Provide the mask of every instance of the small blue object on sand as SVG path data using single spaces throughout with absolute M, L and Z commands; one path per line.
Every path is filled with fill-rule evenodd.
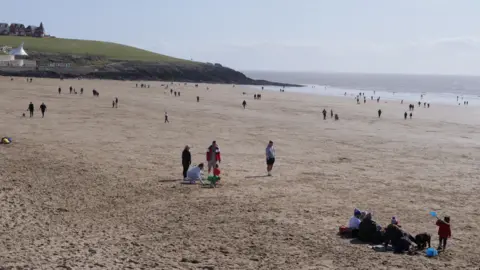
M 438 251 L 434 248 L 430 247 L 432 248 L 428 248 L 426 251 L 426 256 L 429 257 L 433 257 L 438 256 Z
M 435 211 L 431 211 L 430 214 L 432 217 L 437 217 L 437 213 Z

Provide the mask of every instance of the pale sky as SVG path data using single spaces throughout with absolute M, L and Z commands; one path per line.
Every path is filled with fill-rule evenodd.
M 313 71 L 404 73 L 480 74 L 480 0 L 266 0 L 95 0 L 72 1 L 64 0 L 22 0 L 3 8 L 1 21 L 38 25 L 42 20 L 47 32 L 58 37 L 100 40 L 122 43 L 181 58 L 220 63 L 239 70 Z

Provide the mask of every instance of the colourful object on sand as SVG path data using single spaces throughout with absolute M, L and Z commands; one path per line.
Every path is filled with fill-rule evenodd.
M 12 139 L 7 137 L 3 137 L 1 140 L 1 144 L 10 144 L 12 141 Z
M 426 256 L 429 257 L 433 257 L 438 256 L 438 251 L 434 248 L 430 247 L 432 248 L 428 248 L 426 251 Z
M 437 213 L 435 211 L 431 211 L 430 214 L 432 217 L 437 217 Z

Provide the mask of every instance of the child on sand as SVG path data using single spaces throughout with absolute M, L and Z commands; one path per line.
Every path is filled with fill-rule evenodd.
M 437 219 L 436 225 L 439 227 L 438 231 L 439 239 L 439 243 L 438 250 L 444 250 L 446 249 L 447 239 L 451 237 L 450 218 L 451 217 L 446 216 L 445 215 L 444 220 L 442 220 L 438 218 Z
M 219 181 L 221 179 L 220 176 L 221 172 L 219 168 L 219 164 L 216 164 L 216 165 L 213 171 L 213 174 L 216 179 L 216 181 Z

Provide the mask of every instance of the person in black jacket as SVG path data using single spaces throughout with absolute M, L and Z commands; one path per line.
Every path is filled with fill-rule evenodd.
M 183 174 L 184 179 L 187 175 L 187 172 L 191 164 L 191 154 L 189 150 L 190 148 L 187 144 L 184 149 L 182 153 L 182 157 L 183 173 Z
M 358 239 L 366 243 L 379 244 L 383 242 L 383 236 L 377 224 L 372 218 L 372 214 L 368 212 L 360 224 L 359 227 L 358 235 Z
M 34 113 L 34 105 L 31 101 L 29 105 L 28 104 L 28 109 L 27 109 L 30 113 L 30 117 L 33 117 Z
M 40 109 L 42 114 L 42 118 L 44 118 L 45 110 L 46 112 L 47 107 L 43 102 L 40 106 Z

